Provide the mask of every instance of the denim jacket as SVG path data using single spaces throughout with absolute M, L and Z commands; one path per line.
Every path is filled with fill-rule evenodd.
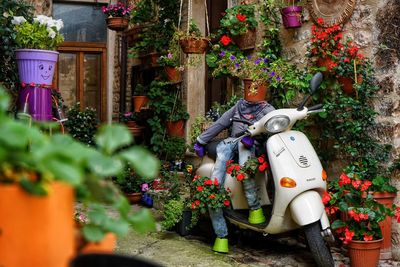
M 276 109 L 271 105 L 265 101 L 255 102 L 250 102 L 243 99 L 240 99 L 232 108 L 227 111 L 210 127 L 197 137 L 197 142 L 203 145 L 207 144 L 211 140 L 216 136 L 223 130 L 232 126 L 231 137 L 236 137 L 237 134 L 242 132 L 249 128 L 247 124 L 240 122 L 232 121 L 232 119 L 239 119 L 248 121 L 254 123 L 260 119 L 266 114 Z

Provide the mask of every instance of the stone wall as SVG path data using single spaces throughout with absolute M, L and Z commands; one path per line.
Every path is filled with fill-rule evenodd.
M 400 15 L 400 1 L 396 0 L 358 0 L 352 16 L 344 26 L 344 37 L 350 36 L 360 48 L 362 53 L 373 60 L 380 89 L 373 102 L 376 110 L 379 114 L 377 118 L 378 127 L 374 133 L 380 141 L 393 145 L 392 155 L 392 159 L 398 158 L 400 151 L 400 68 L 399 64 L 400 54 Z M 304 15 L 305 22 L 301 28 L 297 29 L 281 29 L 281 36 L 284 49 L 284 58 L 298 65 L 307 65 L 307 58 L 303 56 L 307 50 L 307 46 L 311 35 L 311 28 L 312 22 L 306 9 Z M 393 257 L 398 260 L 400 259 L 400 228 L 399 224 L 394 222 L 392 239 L 393 243 Z M 392 178 L 392 182 L 400 191 L 400 173 L 396 173 Z M 395 201 L 399 206 L 400 200 L 399 193 Z

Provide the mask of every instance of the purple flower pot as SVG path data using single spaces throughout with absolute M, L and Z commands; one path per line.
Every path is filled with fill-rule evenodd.
M 47 50 L 27 49 L 17 49 L 16 52 L 16 58 L 17 62 L 20 81 L 22 83 L 31 84 L 29 83 L 40 84 L 51 85 L 53 79 L 55 68 L 56 63 L 58 59 L 58 52 L 54 51 Z
M 20 82 L 28 85 L 32 83 L 36 85 L 46 85 L 48 86 L 52 84 L 55 68 L 58 58 L 59 52 L 47 50 L 25 49 L 18 49 L 16 52 L 16 58 L 17 62 Z M 22 89 L 20 93 L 20 100 L 19 98 L 20 109 L 23 109 L 27 102 L 28 110 L 34 120 L 44 121 L 48 121 L 52 120 L 52 106 L 51 89 L 34 86 L 29 86 Z
M 29 87 L 24 88 L 20 91 L 19 104 L 21 111 L 27 102 L 28 106 L 28 110 L 27 110 L 34 120 L 41 121 L 51 121 L 53 117 L 52 114 L 52 106 L 51 89 L 38 87 L 33 87 L 27 86 Z
M 281 9 L 282 18 L 283 24 L 285 28 L 296 28 L 301 27 L 302 22 L 301 20 L 302 10 L 302 6 L 290 6 Z

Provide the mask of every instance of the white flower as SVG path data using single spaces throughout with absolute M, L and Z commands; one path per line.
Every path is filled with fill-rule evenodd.
M 8 18 L 9 17 L 9 13 L 8 12 L 4 12 L 3 15 L 3 17 Z
M 55 21 L 55 24 L 57 31 L 61 31 L 60 30 L 64 25 L 62 20 L 60 19 L 59 19 Z
M 48 27 L 47 29 L 48 33 L 48 36 L 53 39 L 55 38 L 56 34 L 56 33 L 52 28 Z
M 35 23 L 36 22 L 37 22 L 42 25 L 47 25 L 48 17 L 43 15 L 39 15 L 33 19 Z
M 11 22 L 12 24 L 17 25 L 21 24 L 22 23 L 26 22 L 26 19 L 22 16 L 14 16 Z

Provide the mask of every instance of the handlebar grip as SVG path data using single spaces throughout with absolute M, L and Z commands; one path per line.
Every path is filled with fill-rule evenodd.
M 309 111 L 321 109 L 323 106 L 323 104 L 318 104 L 313 106 L 308 108 Z

